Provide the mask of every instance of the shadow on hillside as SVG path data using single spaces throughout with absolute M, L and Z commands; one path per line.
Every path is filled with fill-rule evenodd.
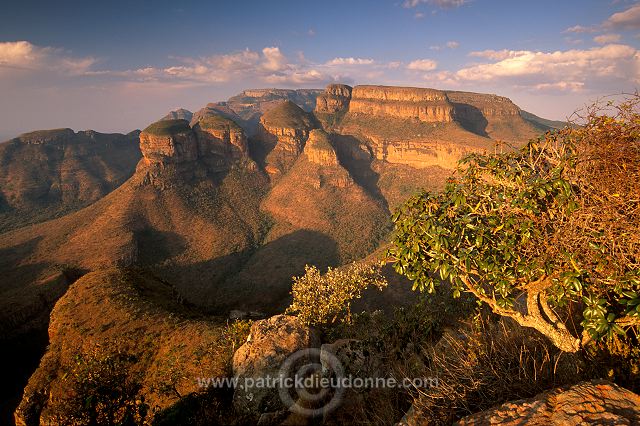
M 488 122 L 481 110 L 472 105 L 463 103 L 453 103 L 456 113 L 455 120 L 466 130 L 481 136 L 488 137 L 487 128 Z
M 261 124 L 258 124 L 254 133 L 248 140 L 249 155 L 259 166 L 263 171 L 267 164 L 267 157 L 269 154 L 275 147 L 277 143 L 277 139 L 275 135 L 268 133 Z
M 333 141 L 340 163 L 347 169 L 358 185 L 365 189 L 372 197 L 384 203 L 385 210 L 389 209 L 386 201 L 378 186 L 379 174 L 372 170 L 372 164 L 374 156 L 367 146 L 355 137 L 348 135 L 344 135 L 332 134 L 331 137 Z
M 337 243 L 325 234 L 308 230 L 297 230 L 253 250 L 245 250 L 207 261 L 185 266 L 163 268 L 157 273 L 164 279 L 174 285 L 181 297 L 201 309 L 214 314 L 225 314 L 232 309 L 257 310 L 268 314 L 280 312 L 289 304 L 292 277 L 304 274 L 305 265 L 314 265 L 324 271 L 329 266 L 336 266 L 339 260 Z

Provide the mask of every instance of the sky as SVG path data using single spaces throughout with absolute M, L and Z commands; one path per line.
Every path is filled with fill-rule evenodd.
M 195 111 L 209 102 L 221 101 L 247 88 L 321 88 L 329 83 L 397 85 L 492 93 L 509 97 L 523 109 L 549 119 L 566 119 L 576 110 L 604 96 L 636 91 L 640 85 L 640 2 L 628 0 L 381 0 L 163 1 L 22 1 L 4 3 L 0 15 L 0 141 L 30 130 L 65 127 L 111 132 L 126 132 L 141 128 L 180 107 Z

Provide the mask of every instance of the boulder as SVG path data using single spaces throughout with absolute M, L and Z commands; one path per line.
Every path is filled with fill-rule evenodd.
M 233 374 L 239 385 L 235 389 L 233 400 L 234 406 L 239 413 L 249 416 L 256 420 L 267 413 L 279 413 L 286 411 L 288 407 L 284 406 L 279 394 L 279 388 L 274 386 L 241 386 L 251 381 L 257 381 L 258 379 L 277 378 L 283 365 L 288 358 L 299 351 L 320 346 L 320 335 L 315 329 L 306 326 L 299 321 L 297 317 L 282 315 L 277 315 L 268 319 L 257 321 L 252 325 L 250 333 L 245 344 L 236 351 L 233 357 Z M 267 414 L 269 418 L 278 416 L 274 414 Z
M 567 388 L 558 388 L 538 395 L 532 398 L 506 403 L 498 407 L 468 416 L 459 421 L 458 425 L 520 425 L 525 424 L 548 425 L 628 425 L 640 423 L 640 396 L 615 384 L 602 380 L 594 380 L 589 382 L 583 382 Z

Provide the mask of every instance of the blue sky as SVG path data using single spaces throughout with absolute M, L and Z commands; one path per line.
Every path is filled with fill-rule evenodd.
M 440 0 L 373 0 L 365 1 L 206 1 L 12 2 L 4 5 L 0 20 L 0 136 L 3 140 L 26 130 L 55 127 L 90 128 L 100 131 L 127 131 L 144 126 L 178 106 L 196 110 L 208 102 L 222 100 L 248 87 L 321 87 L 334 80 L 351 84 L 390 84 L 495 93 L 510 97 L 522 108 L 548 118 L 561 119 L 598 96 L 636 90 L 640 82 L 640 3 L 633 1 L 586 0 L 540 1 Z

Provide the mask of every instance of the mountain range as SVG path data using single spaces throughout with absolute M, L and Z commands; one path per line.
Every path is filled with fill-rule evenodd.
M 292 276 L 302 274 L 307 263 L 323 269 L 362 259 L 384 246 L 390 231 L 390 212 L 419 189 L 439 190 L 461 157 L 469 153 L 496 149 L 497 144 L 518 146 L 561 123 L 545 120 L 521 110 L 507 98 L 494 95 L 415 88 L 376 86 L 350 86 L 334 84 L 322 90 L 249 89 L 225 102 L 211 103 L 198 111 L 176 110 L 142 130 L 123 135 L 65 129 L 31 132 L 0 144 L 0 324 L 0 341 L 9 345 L 46 332 L 52 308 L 74 281 L 90 272 L 132 269 L 171 290 L 162 290 L 177 302 L 205 315 L 224 317 L 232 310 L 257 311 L 267 314 L 279 312 L 288 305 Z M 22 414 L 36 409 L 23 399 Z

